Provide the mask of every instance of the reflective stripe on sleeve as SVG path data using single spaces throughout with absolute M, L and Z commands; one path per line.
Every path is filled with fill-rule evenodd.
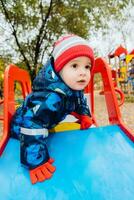
M 30 136 L 43 135 L 44 137 L 48 137 L 48 129 L 43 128 L 41 129 L 30 129 L 22 127 L 21 128 L 21 133 L 25 135 L 32 135 Z

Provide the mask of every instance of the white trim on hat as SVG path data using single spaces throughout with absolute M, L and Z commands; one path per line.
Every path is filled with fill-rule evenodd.
M 64 40 L 63 40 L 55 46 L 53 53 L 52 53 L 55 60 L 64 52 L 70 48 L 74 46 L 81 45 L 85 45 L 89 47 L 90 47 L 88 42 L 82 38 L 78 36 L 74 36 L 67 38 Z

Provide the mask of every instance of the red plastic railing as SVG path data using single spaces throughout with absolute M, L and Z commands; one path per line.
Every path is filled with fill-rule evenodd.
M 133 142 L 134 140 L 134 135 L 130 129 L 126 127 L 126 126 L 122 120 L 121 115 L 119 108 L 118 102 L 114 85 L 113 83 L 111 70 L 108 64 L 105 60 L 106 59 L 101 58 L 97 58 L 95 61 L 95 65 L 92 72 L 91 80 L 90 85 L 89 92 L 91 92 L 91 100 L 89 101 L 93 102 L 91 104 L 91 111 L 93 114 L 94 116 L 94 81 L 94 77 L 96 73 L 100 73 L 102 77 L 103 85 L 104 89 L 104 93 L 107 107 L 109 119 L 110 124 L 116 124 L 120 126 L 120 127 Z M 122 102 L 124 101 L 123 99 Z
M 14 85 L 15 81 L 17 81 L 21 84 L 22 90 L 22 94 L 24 98 L 31 92 L 30 78 L 28 72 L 25 70 L 21 69 L 16 66 L 12 64 L 6 68 L 4 75 L 4 101 L 2 102 L 4 107 L 4 109 L 3 107 L 4 113 L 2 117 L 1 115 L 1 120 L 3 120 L 3 131 L 2 138 L 0 141 L 0 155 L 1 155 L 5 147 L 10 135 L 9 132 L 9 128 L 11 119 L 15 111 L 15 102 Z

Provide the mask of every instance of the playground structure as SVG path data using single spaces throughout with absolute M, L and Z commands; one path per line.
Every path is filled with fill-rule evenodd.
M 51 156 L 55 159 L 55 164 L 57 169 L 52 179 L 32 186 L 29 180 L 28 171 L 20 166 L 19 155 L 19 142 L 11 138 L 9 129 L 10 121 L 15 111 L 14 88 L 14 81 L 19 81 L 22 87 L 22 93 L 24 98 L 31 92 L 30 79 L 27 72 L 11 64 L 5 71 L 4 84 L 4 101 L 0 102 L 4 104 L 4 115 L 0 117 L 4 124 L 2 138 L 0 142 L 0 183 L 1 187 L 0 192 L 1 199 L 7 200 L 12 199 L 26 200 L 37 199 L 49 200 L 54 199 L 67 199 L 71 200 L 76 199 L 93 199 L 97 200 L 106 199 L 115 199 L 113 200 L 126 199 L 133 200 L 133 196 L 134 176 L 133 172 L 134 158 L 134 135 L 124 124 L 121 117 L 112 77 L 111 69 L 104 59 L 98 57 L 95 61 L 95 65 L 90 83 L 89 84 L 85 91 L 88 96 L 89 103 L 92 116 L 95 122 L 96 127 L 86 130 L 72 130 L 74 126 L 70 123 L 66 123 L 65 126 L 70 126 L 70 130 L 66 131 L 62 128 L 59 132 L 51 133 L 48 141 Z M 105 98 L 107 107 L 110 125 L 103 127 L 98 127 L 94 112 L 94 75 L 100 73 L 102 78 Z
M 127 49 L 125 49 L 121 44 L 114 52 L 108 55 L 110 65 L 111 63 L 111 59 L 115 58 L 114 59 L 115 61 L 113 67 L 115 68 L 111 70 L 114 70 L 116 73 L 116 85 L 125 93 L 131 94 L 129 93 L 131 93 L 133 89 L 132 88 L 132 84 L 130 84 L 129 78 L 130 74 L 129 76 L 129 71 L 131 68 L 130 64 L 132 60 L 134 57 L 134 50 L 129 53 L 128 53 Z

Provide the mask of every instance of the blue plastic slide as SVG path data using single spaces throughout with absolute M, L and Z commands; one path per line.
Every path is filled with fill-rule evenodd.
M 87 130 L 79 130 L 59 132 L 51 135 L 48 141 L 51 156 L 55 159 L 54 165 L 56 166 L 56 171 L 51 179 L 47 181 L 33 185 L 30 182 L 28 171 L 21 166 L 19 157 L 20 153 L 20 143 L 16 140 L 10 139 L 0 159 L 0 199 L 3 200 L 134 200 L 134 145 L 120 128 L 116 125 L 111 125 L 108 126 L 96 128 L 91 128 Z

